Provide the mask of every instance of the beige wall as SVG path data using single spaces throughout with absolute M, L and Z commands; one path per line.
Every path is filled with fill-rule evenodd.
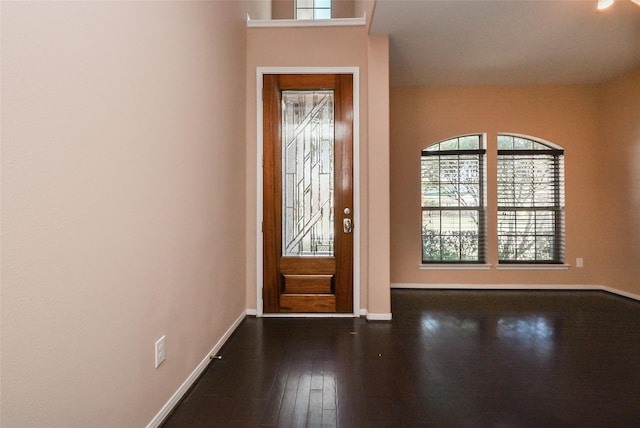
M 294 10 L 295 6 L 295 0 L 271 0 L 271 19 L 295 19 L 295 14 Z
M 599 111 L 598 117 L 601 128 L 597 154 L 603 173 L 599 188 L 597 213 L 600 220 L 598 224 L 603 246 L 603 268 L 600 274 L 601 281 L 634 294 L 640 295 L 640 97 L 640 67 L 634 71 L 600 86 Z
M 368 46 L 368 86 L 369 102 L 368 106 L 369 126 L 368 170 L 372 172 L 368 177 L 368 201 L 369 231 L 368 235 L 369 271 L 367 284 L 368 292 L 367 309 L 374 314 L 391 314 L 390 279 L 390 239 L 389 148 L 389 36 L 370 36 Z
M 640 68 L 612 81 L 592 86 L 397 88 L 391 90 L 391 282 L 399 284 L 540 284 L 563 285 L 603 285 L 636 295 L 640 294 L 640 243 L 640 98 Z M 498 271 L 494 268 L 488 271 L 456 271 L 420 270 L 420 208 L 419 171 L 420 149 L 430 144 L 452 136 L 487 132 L 487 149 L 488 263 L 497 264 L 496 245 L 495 145 L 497 132 L 512 132 L 539 137 L 565 147 L 566 215 L 566 262 L 572 265 L 568 271 Z M 584 268 L 576 268 L 575 261 L 578 256 L 584 258 Z
M 391 283 L 443 284 L 548 284 L 605 285 L 599 273 L 604 267 L 605 246 L 601 245 L 607 238 L 601 227 L 604 221 L 608 221 L 608 210 L 601 205 L 602 195 L 597 192 L 604 172 L 599 156 L 601 146 L 598 88 L 594 86 L 545 86 L 539 87 L 451 87 L 429 88 L 393 88 L 391 95 Z M 496 135 L 501 132 L 518 133 L 542 138 L 565 148 L 566 216 L 566 261 L 573 266 L 567 271 L 497 271 L 496 204 Z M 419 270 L 421 259 L 420 226 L 420 149 L 440 140 L 468 133 L 487 133 L 487 152 L 488 262 L 494 266 L 488 271 Z M 576 257 L 584 257 L 584 268 L 575 268 Z
M 354 0 L 333 0 L 332 5 L 332 18 L 349 18 L 360 17 L 363 15 L 357 16 L 355 15 Z
M 2 427 L 142 427 L 148 423 L 245 309 L 245 196 L 245 96 L 244 17 L 238 2 L 2 2 L 2 349 Z M 154 341 L 165 334 L 168 360 L 154 370 Z
M 257 155 L 256 104 L 256 77 L 257 67 L 360 67 L 360 129 L 356 130 L 360 140 L 360 223 L 355 225 L 359 228 L 361 239 L 360 254 L 361 308 L 368 308 L 370 303 L 368 293 L 371 251 L 378 251 L 370 248 L 370 228 L 369 219 L 371 206 L 377 203 L 388 208 L 388 194 L 386 202 L 380 200 L 376 202 L 376 198 L 384 199 L 384 195 L 371 195 L 368 188 L 370 167 L 368 161 L 372 143 L 369 139 L 368 83 L 368 35 L 365 27 L 316 27 L 312 28 L 248 28 L 247 44 L 247 178 L 246 204 L 247 208 L 247 265 L 247 307 L 256 309 L 256 244 L 257 198 L 256 179 L 258 171 L 256 164 Z M 388 297 L 386 302 L 374 305 L 378 309 L 389 308 Z M 388 140 L 380 139 L 376 144 L 388 144 Z M 384 59 L 377 59 L 377 64 L 389 57 L 378 53 Z M 384 285 L 388 288 L 388 279 Z M 380 248 L 383 253 L 387 248 Z

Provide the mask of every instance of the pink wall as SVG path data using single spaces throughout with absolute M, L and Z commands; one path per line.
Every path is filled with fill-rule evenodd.
M 256 114 L 256 79 L 257 67 L 361 67 L 360 82 L 360 128 L 361 156 L 367 156 L 367 96 L 366 77 L 367 55 L 367 33 L 363 27 L 318 27 L 314 28 L 248 28 L 247 33 L 247 159 L 246 195 L 247 217 L 247 253 L 246 257 L 247 299 L 247 308 L 256 308 L 256 236 L 257 194 L 256 183 L 257 175 L 256 160 L 257 143 Z M 360 229 L 365 231 L 368 224 L 366 213 L 362 212 Z M 367 169 L 365 163 L 361 168 L 361 177 L 366 177 Z M 362 264 L 361 275 L 366 276 L 366 263 Z M 366 192 L 366 180 L 362 180 L 364 189 Z M 361 300 L 367 298 L 365 289 Z M 342 46 L 340 50 L 333 49 L 338 45 Z M 361 205 L 367 200 L 361 200 Z
M 585 86 L 397 88 L 391 90 L 391 282 L 397 284 L 472 284 L 597 285 L 610 287 L 640 296 L 640 266 L 640 155 L 640 68 L 630 73 L 600 85 Z M 539 137 L 565 147 L 566 215 L 566 262 L 572 266 L 566 271 L 497 271 L 495 190 L 496 136 L 500 132 L 512 132 Z M 488 271 L 420 270 L 420 192 L 419 187 L 420 149 L 434 142 L 466 133 L 488 133 L 487 151 L 488 262 L 495 267 Z M 575 261 L 578 256 L 584 259 L 584 268 L 576 268 Z
M 393 88 L 391 95 L 391 282 L 403 284 L 548 284 L 601 285 L 602 277 L 598 274 L 603 268 L 604 247 L 598 244 L 606 240 L 601 225 L 608 212 L 601 204 L 601 196 L 597 192 L 603 172 L 599 157 L 600 147 L 598 96 L 598 88 L 594 86 L 545 86 L 539 87 L 479 87 Z M 518 133 L 542 138 L 565 148 L 566 216 L 566 262 L 573 266 L 567 271 L 497 271 L 496 204 L 496 135 L 501 132 Z M 420 149 L 438 141 L 467 133 L 487 133 L 487 151 L 488 263 L 494 265 L 490 271 L 421 270 L 420 217 Z M 576 257 L 584 258 L 584 268 L 575 268 Z
M 369 77 L 368 85 L 369 101 L 368 109 L 369 115 L 369 134 L 368 169 L 375 173 L 369 174 L 367 187 L 369 191 L 368 198 L 369 224 L 368 244 L 369 250 L 368 300 L 367 305 L 368 311 L 374 314 L 391 314 L 390 281 L 390 246 L 389 149 L 389 36 L 370 36 L 368 45 Z M 381 315 L 382 320 L 389 318 Z
M 597 224 L 601 234 L 604 238 L 601 242 L 603 246 L 603 268 L 600 274 L 601 280 L 613 286 L 635 294 L 640 294 L 640 209 L 640 67 L 634 71 L 604 84 L 600 88 L 599 110 L 600 136 L 598 144 L 598 157 L 603 173 L 598 192 L 599 199 L 598 212 L 601 218 L 605 219 Z
M 374 142 L 369 137 L 370 116 L 368 98 L 369 94 L 368 83 L 368 37 L 366 27 L 278 28 L 249 28 L 247 37 L 247 175 L 246 179 L 247 233 L 246 275 L 247 281 L 247 307 L 256 309 L 256 247 L 257 195 L 256 182 L 258 170 L 256 164 L 257 155 L 256 102 L 256 75 L 258 67 L 360 67 L 360 127 L 359 131 L 360 145 L 360 224 L 356 224 L 361 234 L 360 259 L 361 307 L 367 309 L 371 303 L 368 296 L 371 271 L 369 260 L 375 259 L 375 254 L 369 254 L 378 250 L 369 244 L 371 233 L 369 220 L 372 204 L 379 204 L 388 210 L 388 196 L 373 194 L 369 192 L 370 171 L 369 154 L 375 144 L 388 144 L 388 139 L 380 138 Z M 388 279 L 384 285 L 387 289 L 387 298 L 384 302 L 384 291 L 380 294 L 382 301 L 373 305 L 376 309 L 389 310 Z M 388 60 L 388 52 L 382 55 L 383 47 L 378 49 L 376 65 Z M 375 120 L 388 121 L 388 117 L 375 118 Z M 380 248 L 379 251 L 386 252 L 388 248 Z
M 244 14 L 237 2 L 2 2 L 2 404 L 2 426 L 13 427 L 141 427 L 148 423 L 245 309 L 245 196 L 245 99 Z M 167 345 L 167 361 L 155 370 L 153 344 L 164 333 Z

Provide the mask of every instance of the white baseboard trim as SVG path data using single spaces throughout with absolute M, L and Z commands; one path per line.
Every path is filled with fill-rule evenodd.
M 477 290 L 572 290 L 595 291 L 603 291 L 629 298 L 640 301 L 640 295 L 602 285 L 592 284 L 435 284 L 413 283 L 391 283 L 391 288 L 420 289 L 454 289 Z
M 391 321 L 392 319 L 392 314 L 390 313 L 367 313 L 366 318 L 367 320 L 372 321 Z
M 640 301 L 640 295 L 628 292 L 610 287 L 606 286 L 602 286 L 601 289 L 603 291 L 618 295 L 632 299 Z
M 246 315 L 249 316 L 257 316 L 257 310 L 255 309 L 247 309 L 246 311 Z
M 177 390 L 149 423 L 146 428 L 158 428 L 161 424 L 199 377 L 209 364 L 212 356 L 216 355 L 221 348 L 244 319 L 248 313 L 246 309 L 232 324 L 218 341 L 191 373 Z

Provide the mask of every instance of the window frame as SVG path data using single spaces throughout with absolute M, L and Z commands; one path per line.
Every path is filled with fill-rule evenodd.
M 565 202 L 564 187 L 565 183 L 564 168 L 564 149 L 553 144 L 534 137 L 515 134 L 499 133 L 497 137 L 496 178 L 496 200 L 497 218 L 496 231 L 498 246 L 498 266 L 548 265 L 565 265 L 565 232 L 564 228 L 565 212 Z M 501 159 L 508 159 L 515 160 L 519 155 L 523 161 L 530 157 L 532 162 L 536 162 L 536 156 L 540 158 L 544 157 L 548 159 L 548 164 L 552 166 L 552 200 L 550 205 L 536 205 L 535 201 L 530 204 L 518 204 L 514 197 L 511 205 L 500 204 L 507 198 L 501 197 L 501 184 L 500 169 Z M 508 212 L 526 212 L 533 213 L 535 218 L 539 212 L 552 213 L 552 222 L 553 234 L 540 233 L 539 226 L 535 223 L 533 233 L 519 234 L 513 230 L 513 238 L 526 237 L 536 239 L 541 236 L 553 237 L 553 247 L 551 259 L 545 258 L 538 258 L 538 251 L 534 250 L 534 258 L 519 259 L 517 253 L 514 259 L 501 259 L 501 237 L 506 236 L 501 231 L 501 215 Z M 545 148 L 515 149 L 500 149 L 500 137 L 524 140 L 532 143 L 532 147 L 541 146 Z M 511 183 L 514 187 L 516 183 L 515 177 Z M 534 183 L 534 176 L 531 181 Z
M 421 150 L 421 164 L 420 168 L 421 176 L 420 182 L 421 190 L 421 253 L 422 267 L 427 268 L 437 266 L 449 266 L 453 268 L 465 268 L 465 266 L 486 266 L 487 254 L 487 219 L 486 196 L 486 134 L 467 134 L 445 139 L 430 145 Z M 423 160 L 427 157 L 436 157 L 441 158 L 447 156 L 455 156 L 459 159 L 463 156 L 477 156 L 478 176 L 478 205 L 470 206 L 460 206 L 460 195 L 458 195 L 458 206 L 448 206 L 441 203 L 443 193 L 439 190 L 438 197 L 440 203 L 436 206 L 425 206 L 423 198 L 423 186 L 427 183 L 436 183 L 424 180 Z M 461 212 L 464 211 L 473 211 L 477 212 L 478 223 L 477 228 L 477 259 L 462 259 L 462 244 L 459 248 L 461 259 L 453 260 L 442 259 L 442 246 L 440 250 L 441 254 L 439 259 L 426 260 L 424 248 L 425 243 L 424 224 L 424 212 Z M 459 149 L 461 139 L 466 137 L 478 137 L 478 149 Z M 436 150 L 429 150 L 429 148 L 457 139 L 458 149 Z M 458 180 L 455 184 L 467 183 Z M 439 178 L 438 182 L 441 186 L 442 182 Z M 440 237 L 442 237 L 442 229 L 440 229 Z M 463 229 L 458 229 L 461 234 Z
M 312 4 L 312 6 L 300 6 L 302 0 L 294 0 L 294 7 L 295 19 L 304 21 L 307 20 L 324 20 L 332 18 L 333 8 L 333 0 L 328 0 L 328 6 L 318 6 L 318 0 L 304 0 L 308 3 Z M 299 11 L 311 11 L 312 17 L 310 18 L 299 18 Z M 329 11 L 329 17 L 317 18 L 317 11 Z

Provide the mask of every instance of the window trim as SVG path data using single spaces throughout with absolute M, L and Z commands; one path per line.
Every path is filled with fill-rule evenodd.
M 421 263 L 419 266 L 419 270 L 490 270 L 493 265 L 486 263 L 470 263 L 466 262 L 452 263 L 441 263 L 435 262 L 433 263 Z
M 497 270 L 510 270 L 514 271 L 521 270 L 533 270 L 537 271 L 562 270 L 567 270 L 571 268 L 571 265 L 564 263 L 539 263 L 535 264 L 522 262 L 524 263 L 499 263 L 495 266 Z
M 247 14 L 246 27 L 249 28 L 287 28 L 310 27 L 331 27 L 354 26 L 366 26 L 366 17 L 356 18 L 333 18 L 329 20 L 305 20 L 287 19 L 265 20 L 253 20 Z

